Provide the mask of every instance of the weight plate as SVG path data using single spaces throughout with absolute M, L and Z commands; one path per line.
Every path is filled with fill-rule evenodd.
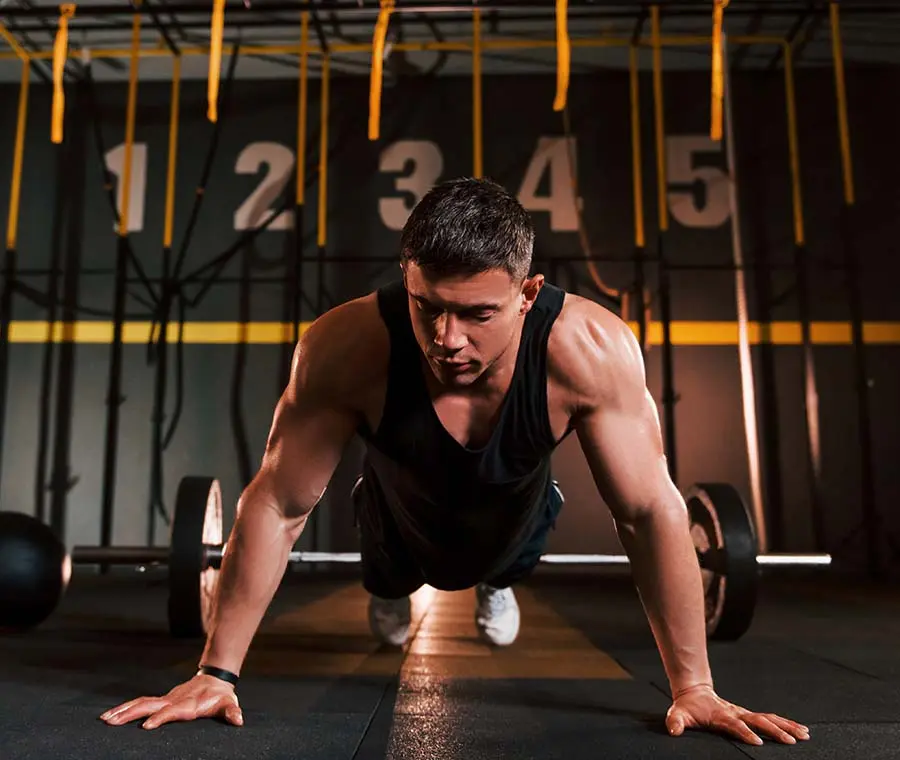
M 758 584 L 757 541 L 754 527 L 747 509 L 738 491 L 732 485 L 721 483 L 707 483 L 694 485 L 685 497 L 690 517 L 690 530 L 700 563 L 705 593 L 707 636 L 712 639 L 733 641 L 741 637 L 749 628 L 755 611 Z
M 207 546 L 223 544 L 223 525 L 221 488 L 217 479 L 201 476 L 186 476 L 179 484 L 171 533 L 169 567 L 169 597 L 168 604 L 170 635 L 181 638 L 203 637 L 207 631 L 219 572 L 207 562 Z

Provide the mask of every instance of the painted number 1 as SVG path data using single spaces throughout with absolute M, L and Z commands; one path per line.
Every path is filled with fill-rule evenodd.
M 128 221 L 128 232 L 139 232 L 143 230 L 146 195 L 148 151 L 146 143 L 134 143 L 132 150 L 132 170 L 130 180 L 130 191 Z M 116 177 L 117 195 L 117 214 L 121 216 L 123 208 L 125 145 L 121 144 L 108 151 L 104 157 L 107 170 Z M 114 224 L 114 228 L 118 230 L 118 224 Z

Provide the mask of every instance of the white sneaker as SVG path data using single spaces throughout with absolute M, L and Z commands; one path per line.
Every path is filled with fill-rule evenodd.
M 520 611 L 512 588 L 496 589 L 485 584 L 479 584 L 476 588 L 477 605 L 476 610 L 476 625 L 482 637 L 491 644 L 498 646 L 506 646 L 511 644 L 516 640 L 520 625 Z
M 402 646 L 408 639 L 411 620 L 411 602 L 408 596 L 397 599 L 384 599 L 371 594 L 369 603 L 368 614 L 370 627 L 373 634 L 379 641 L 395 646 Z

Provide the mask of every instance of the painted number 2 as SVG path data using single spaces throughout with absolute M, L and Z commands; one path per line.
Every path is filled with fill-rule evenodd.
M 237 174 L 256 175 L 262 167 L 267 167 L 267 172 L 258 186 L 237 210 L 234 216 L 234 228 L 240 231 L 254 229 L 263 224 L 275 211 L 270 206 L 280 198 L 294 166 L 295 158 L 293 151 L 285 146 L 274 142 L 257 142 L 249 145 L 240 153 L 234 169 Z M 266 229 L 273 230 L 288 230 L 292 228 L 292 215 L 286 211 L 279 214 Z

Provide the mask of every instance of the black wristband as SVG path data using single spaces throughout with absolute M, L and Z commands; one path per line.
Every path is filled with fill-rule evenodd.
M 198 671 L 198 674 L 208 675 L 224 681 L 236 686 L 239 680 L 239 676 L 236 674 L 226 670 L 211 666 L 201 665 Z

